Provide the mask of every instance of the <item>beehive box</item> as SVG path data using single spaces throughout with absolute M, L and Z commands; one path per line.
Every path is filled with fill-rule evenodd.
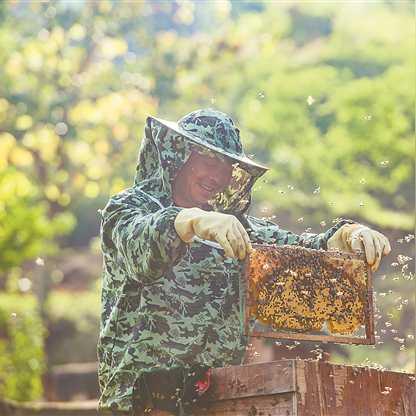
M 374 331 L 373 304 L 371 273 L 363 255 L 333 251 L 317 250 L 294 246 L 254 245 L 254 249 L 245 265 L 242 286 L 242 304 L 244 320 L 244 335 L 286 339 L 326 341 L 360 344 L 375 344 Z
M 214 369 L 210 407 L 194 414 L 200 416 L 345 416 L 416 416 L 415 399 L 415 384 L 413 375 L 398 372 L 384 371 L 363 367 L 336 365 L 321 361 L 291 360 L 283 360 L 271 362 Z

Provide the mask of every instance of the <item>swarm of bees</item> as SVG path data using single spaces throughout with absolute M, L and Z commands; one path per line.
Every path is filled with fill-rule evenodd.
M 325 323 L 330 333 L 346 335 L 354 333 L 365 321 L 365 314 L 367 290 L 367 265 L 358 255 L 345 253 L 311 249 L 295 246 L 269 246 L 263 245 L 256 247 L 250 256 L 247 270 L 249 295 L 251 300 L 249 314 L 262 323 L 274 328 L 301 332 L 320 331 Z

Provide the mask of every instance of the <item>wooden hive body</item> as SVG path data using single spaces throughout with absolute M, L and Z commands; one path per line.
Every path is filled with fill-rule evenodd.
M 293 360 L 282 360 L 272 362 L 216 369 L 213 376 L 212 404 L 208 410 L 197 413 L 202 416 L 332 416 L 416 416 L 414 378 L 409 374 L 372 369 L 367 367 L 357 367 L 337 365 L 321 361 Z

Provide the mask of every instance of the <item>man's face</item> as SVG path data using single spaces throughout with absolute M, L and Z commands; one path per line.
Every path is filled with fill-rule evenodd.
M 223 191 L 228 185 L 232 176 L 233 167 L 231 163 L 224 159 L 218 157 L 213 153 L 201 154 L 193 150 L 189 158 L 179 171 L 175 179 L 173 188 L 175 201 L 178 205 L 186 207 L 199 207 L 205 204 L 210 200 L 218 193 Z

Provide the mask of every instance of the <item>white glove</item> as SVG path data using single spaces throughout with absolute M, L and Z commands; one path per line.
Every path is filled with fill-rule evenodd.
M 204 239 L 218 242 L 224 250 L 226 256 L 243 260 L 252 250 L 251 242 L 247 233 L 243 226 L 235 216 L 212 211 L 205 211 L 199 208 L 187 208 L 182 210 L 177 216 L 174 223 L 175 228 L 180 238 L 185 242 L 190 242 L 195 235 Z
M 366 256 L 367 262 L 371 267 L 372 271 L 374 272 L 378 269 L 382 256 L 390 253 L 391 249 L 390 243 L 386 236 L 379 232 L 371 229 L 361 224 L 345 224 L 335 232 L 333 236 L 328 239 L 327 244 L 328 249 L 334 248 L 344 251 L 351 252 L 364 251 Z

